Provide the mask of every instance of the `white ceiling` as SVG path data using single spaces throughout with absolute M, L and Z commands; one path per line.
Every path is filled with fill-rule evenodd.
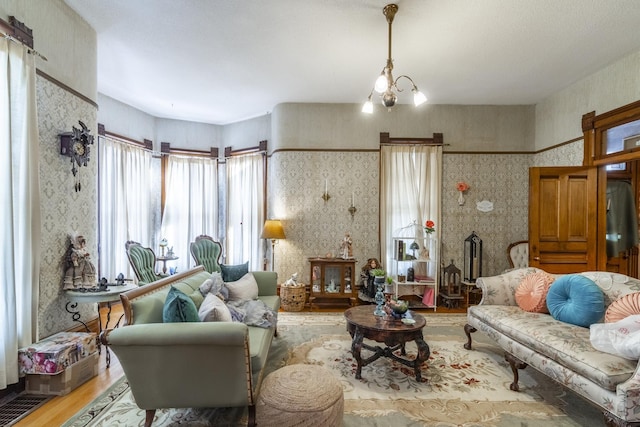
M 382 11 L 388 0 L 64 0 L 98 32 L 98 91 L 154 116 L 216 124 L 226 124 L 266 114 L 283 102 L 325 103 L 364 103 L 387 58 L 387 24 Z M 398 0 L 399 10 L 393 23 L 393 45 L 394 75 L 408 74 L 433 104 L 533 104 L 640 48 L 640 0 Z M 406 92 L 399 97 L 400 104 L 412 102 Z

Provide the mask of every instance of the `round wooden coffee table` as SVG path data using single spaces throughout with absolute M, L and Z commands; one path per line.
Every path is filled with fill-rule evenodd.
M 346 310 L 344 314 L 347 322 L 347 329 L 352 337 L 352 353 L 357 362 L 356 379 L 361 379 L 361 369 L 381 357 L 390 358 L 414 369 L 416 380 L 421 382 L 421 374 L 420 367 L 423 361 L 427 360 L 430 354 L 430 350 L 423 338 L 422 330 L 426 323 L 425 318 L 417 313 L 412 313 L 415 323 L 411 325 L 407 325 L 398 320 L 392 319 L 385 316 L 377 316 L 373 314 L 375 306 L 371 305 L 361 305 Z M 402 356 L 406 356 L 405 343 L 415 341 L 418 351 L 416 359 L 408 359 L 397 356 L 394 352 L 400 349 Z M 364 338 L 386 344 L 385 348 L 378 346 L 373 346 L 363 343 Z M 363 347 L 368 350 L 373 352 L 373 355 L 362 359 L 361 352 Z

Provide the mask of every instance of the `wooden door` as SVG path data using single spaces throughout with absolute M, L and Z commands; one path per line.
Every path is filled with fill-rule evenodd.
M 570 273 L 597 270 L 598 262 L 597 250 L 598 244 L 598 169 L 594 167 L 536 167 L 530 169 L 529 219 L 530 265 L 552 273 Z

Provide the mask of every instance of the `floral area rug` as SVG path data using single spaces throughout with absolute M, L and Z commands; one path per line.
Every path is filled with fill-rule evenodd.
M 513 376 L 501 350 L 479 332 L 474 334 L 474 350 L 468 351 L 462 347 L 466 339 L 462 329 L 467 316 L 456 314 L 426 314 L 427 324 L 423 333 L 432 353 L 422 366 L 422 381 L 416 381 L 413 369 L 387 358 L 381 358 L 362 368 L 362 379 L 355 380 L 356 362 L 351 353 L 351 340 L 341 313 L 279 313 L 278 336 L 274 340 L 265 372 L 267 374 L 285 365 L 299 363 L 320 365 L 330 370 L 343 384 L 345 407 L 343 425 L 347 427 L 374 426 L 412 426 L 439 427 L 458 426 L 479 427 L 603 426 L 602 413 L 571 392 L 565 390 L 531 368 L 520 371 L 520 393 L 508 390 Z M 67 422 L 63 427 L 136 426 L 144 424 L 144 412 L 136 406 L 124 377 L 102 395 Z M 152 426 L 245 426 L 247 422 L 246 410 L 242 408 L 218 409 L 159 409 Z M 416 346 L 410 342 L 406 347 L 409 359 L 416 353 Z M 367 350 L 363 349 L 363 357 L 368 356 Z

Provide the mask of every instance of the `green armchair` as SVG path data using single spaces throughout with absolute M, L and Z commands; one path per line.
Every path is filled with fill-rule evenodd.
M 167 275 L 158 274 L 155 269 L 156 263 L 156 256 L 153 250 L 147 247 L 143 247 L 140 243 L 133 241 L 126 241 L 125 246 L 127 256 L 137 278 L 139 286 L 149 283 L 154 282 L 166 276 Z
M 222 251 L 222 247 L 220 243 L 214 240 L 209 236 L 205 235 L 201 235 L 196 237 L 195 241 L 190 243 L 190 251 L 195 261 L 196 265 L 203 265 L 206 271 L 210 273 L 215 272 L 221 272 L 220 263 L 220 259 Z

